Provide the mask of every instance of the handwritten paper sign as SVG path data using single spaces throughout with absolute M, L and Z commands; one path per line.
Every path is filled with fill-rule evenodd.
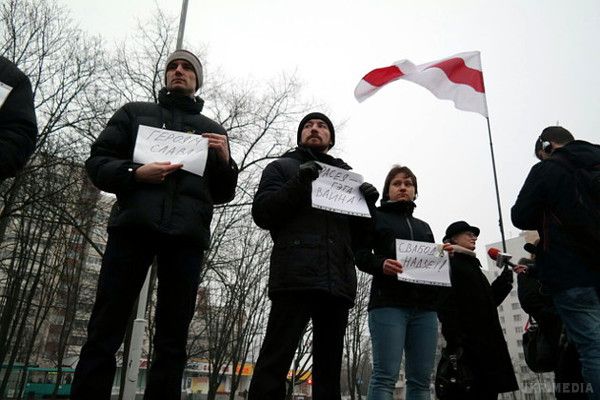
M 8 96 L 12 90 L 12 87 L 0 81 L 0 109 Z
M 318 163 L 323 167 L 318 178 L 312 184 L 312 207 L 343 214 L 365 217 L 371 217 L 364 197 L 358 188 L 363 182 L 363 177 L 356 173 L 322 163 Z
M 200 135 L 162 129 L 143 125 L 139 125 L 138 132 L 133 155 L 133 161 L 144 164 L 153 162 L 166 161 L 173 163 L 183 163 L 182 169 L 201 176 L 203 175 L 207 160 L 208 150 L 208 140 Z
M 403 272 L 398 274 L 398 280 L 409 282 L 441 286 L 451 286 L 450 282 L 449 267 L 449 260 L 447 252 L 442 250 L 442 245 L 432 243 L 406 240 L 396 239 L 396 259 L 403 265 Z

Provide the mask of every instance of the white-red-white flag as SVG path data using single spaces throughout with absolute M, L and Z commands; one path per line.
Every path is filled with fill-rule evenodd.
M 483 77 L 479 51 L 460 53 L 447 58 L 428 63 L 417 65 L 408 60 L 401 60 L 388 67 L 375 69 L 364 76 L 356 87 L 354 93 L 357 100 L 361 102 L 375 93 L 383 86 L 398 79 L 403 79 L 411 81 L 425 87 L 440 99 L 452 100 L 458 109 L 480 113 L 484 118 L 488 116 Z

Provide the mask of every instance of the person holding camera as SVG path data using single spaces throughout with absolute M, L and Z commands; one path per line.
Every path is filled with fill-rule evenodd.
M 570 340 L 574 343 L 580 356 L 583 376 L 590 387 L 588 392 L 590 399 L 600 399 L 600 300 L 600 258 L 597 253 L 600 242 L 600 146 L 576 139 L 568 130 L 559 126 L 551 126 L 544 129 L 535 142 L 535 155 L 541 161 L 532 167 L 511 210 L 512 224 L 521 229 L 538 231 L 541 240 L 537 248 L 536 257 L 537 276 L 550 295 Z
M 491 285 L 481 270 L 482 266 L 475 253 L 476 243 L 480 230 L 464 221 L 457 221 L 448 226 L 443 240 L 450 257 L 450 273 L 451 287 L 446 290 L 446 298 L 438 314 L 446 344 L 436 378 L 436 392 L 440 400 L 494 400 L 498 398 L 498 394 L 518 390 L 518 386 L 509 354 L 500 323 L 497 308 L 511 291 L 513 279 L 511 269 L 506 267 Z M 452 356 L 458 366 L 459 374 L 464 380 L 458 385 L 453 385 L 443 374 L 449 370 L 444 367 L 444 360 Z

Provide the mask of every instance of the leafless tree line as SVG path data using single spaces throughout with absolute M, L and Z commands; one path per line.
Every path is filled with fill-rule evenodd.
M 0 54 L 14 61 L 31 79 L 40 134 L 36 151 L 25 169 L 17 177 L 0 184 L 0 363 L 6 371 L 21 365 L 39 364 L 60 368 L 55 393 L 60 379 L 60 369 L 73 354 L 73 337 L 83 335 L 85 318 L 93 301 L 95 278 L 99 266 L 85 262 L 100 257 L 103 251 L 102 232 L 106 222 L 107 198 L 88 183 L 83 167 L 91 143 L 117 108 L 129 101 L 157 101 L 158 91 L 163 86 L 163 66 L 174 45 L 176 28 L 174 20 L 157 9 L 151 21 L 141 23 L 133 36 L 111 51 L 99 38 L 88 35 L 73 23 L 67 10 L 52 1 L 8 0 L 0 5 Z M 190 333 L 189 356 L 208 360 L 212 367 L 209 374 L 209 399 L 214 399 L 218 388 L 224 379 L 223 367 L 232 367 L 231 400 L 240 383 L 244 364 L 256 357 L 268 310 L 266 283 L 270 245 L 269 233 L 256 228 L 251 219 L 251 203 L 263 166 L 293 146 L 296 124 L 309 106 L 300 101 L 301 87 L 295 78 L 283 75 L 266 84 L 233 82 L 215 72 L 201 92 L 206 104 L 204 112 L 227 128 L 233 156 L 241 170 L 235 201 L 215 209 L 212 240 L 202 271 L 203 287 Z M 362 347 L 354 344 L 354 334 L 363 335 L 364 314 L 353 316 L 348 338 L 348 380 L 357 381 Z M 310 370 L 310 329 L 300 347 L 292 371 Z M 0 374 L 0 398 L 7 393 L 10 374 Z M 147 315 L 152 329 L 154 295 L 151 291 Z M 300 377 L 289 380 L 289 397 Z M 22 375 L 16 392 L 21 393 L 26 380 Z

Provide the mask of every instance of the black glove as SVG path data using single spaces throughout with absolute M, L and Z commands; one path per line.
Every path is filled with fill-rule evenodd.
M 374 205 L 377 200 L 379 197 L 379 193 L 377 189 L 371 184 L 367 182 L 363 182 L 359 187 L 360 192 L 363 194 L 368 205 Z
M 319 172 L 322 168 L 317 162 L 313 161 L 309 161 L 300 165 L 299 169 L 298 174 L 299 179 L 304 183 L 309 183 L 313 181 L 318 178 Z

